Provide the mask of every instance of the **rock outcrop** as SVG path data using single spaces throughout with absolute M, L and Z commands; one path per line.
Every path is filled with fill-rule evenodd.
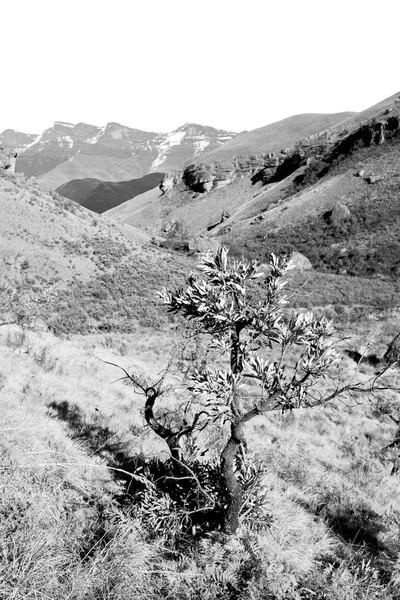
M 231 215 L 228 211 L 224 210 L 223 210 L 220 217 L 219 221 L 216 222 L 212 224 L 207 227 L 207 231 L 210 231 L 221 224 L 227 220 L 231 217 Z
M 380 175 L 371 175 L 365 178 L 368 184 L 374 184 L 382 180 L 384 176 Z
M 334 207 L 330 213 L 328 220 L 330 224 L 334 225 L 338 225 L 351 217 L 351 213 L 349 208 L 341 202 L 337 202 Z
M 302 271 L 310 270 L 313 269 L 312 264 L 308 258 L 302 254 L 298 252 L 293 252 L 288 263 L 288 267 L 294 269 Z
M 15 170 L 15 166 L 17 157 L 17 153 L 13 151 L 5 149 L 0 147 L 0 172 L 6 171 L 12 174 Z

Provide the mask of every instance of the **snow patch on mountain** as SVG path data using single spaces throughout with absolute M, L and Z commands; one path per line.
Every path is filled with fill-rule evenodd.
M 153 162 L 151 166 L 151 171 L 156 171 L 159 166 L 165 161 L 167 153 L 169 152 L 172 146 L 180 145 L 181 141 L 186 135 L 186 131 L 180 127 L 179 129 L 172 132 L 168 134 L 166 134 L 165 139 L 159 146 L 158 152 L 158 156 Z
M 194 142 L 195 154 L 199 153 L 209 146 L 209 140 L 204 138 Z
M 99 139 L 101 138 L 105 131 L 107 127 L 107 125 L 101 128 L 97 135 L 86 140 L 86 142 L 90 144 L 94 144 L 98 143 Z

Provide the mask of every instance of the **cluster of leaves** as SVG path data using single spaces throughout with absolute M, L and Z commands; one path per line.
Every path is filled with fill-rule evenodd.
M 283 320 L 283 309 L 288 303 L 283 291 L 286 266 L 273 255 L 270 256 L 268 276 L 259 271 L 260 264 L 255 260 L 249 262 L 233 260 L 228 264 L 227 251 L 223 246 L 214 256 L 206 254 L 198 268 L 205 274 L 205 280 L 198 280 L 194 274 L 188 278 L 188 287 L 174 293 L 163 290 L 163 297 L 170 310 L 182 312 L 185 316 L 196 319 L 199 328 L 212 335 L 214 343 L 222 353 L 230 355 L 230 369 L 204 369 L 193 374 L 193 390 L 195 394 L 205 394 L 210 415 L 222 417 L 222 421 L 235 419 L 237 407 L 233 406 L 232 400 L 246 379 L 256 380 L 261 388 L 260 405 L 269 402 L 268 411 L 284 404 L 286 408 L 294 408 L 302 404 L 307 397 L 307 403 L 314 403 L 308 393 L 319 377 L 337 363 L 338 357 L 332 346 L 333 327 L 326 318 L 318 320 L 310 313 L 296 315 L 287 321 Z M 285 364 L 286 355 L 293 346 L 301 346 L 303 351 L 291 373 Z M 260 349 L 279 349 L 279 360 L 266 359 L 259 354 Z M 254 412 L 261 412 L 261 408 L 253 407 L 248 414 L 250 419 Z M 258 280 L 257 291 L 251 289 L 251 282 Z M 239 335 L 243 330 L 243 337 L 234 341 L 232 335 Z

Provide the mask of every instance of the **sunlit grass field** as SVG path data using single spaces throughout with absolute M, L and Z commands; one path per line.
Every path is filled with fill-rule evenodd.
M 143 599 L 174 598 L 231 599 L 264 598 L 284 600 L 311 599 L 395 599 L 400 596 L 399 527 L 400 504 L 398 475 L 391 476 L 392 461 L 382 449 L 392 441 L 397 428 L 389 418 L 375 416 L 374 401 L 365 397 L 360 405 L 348 399 L 329 407 L 257 418 L 248 428 L 249 450 L 265 465 L 263 482 L 270 525 L 262 531 L 252 531 L 243 526 L 231 542 L 224 542 L 216 535 L 172 549 L 167 531 L 154 535 L 130 501 L 130 487 L 136 484 L 128 475 L 134 461 L 167 456 L 167 449 L 145 425 L 143 416 L 144 398 L 119 379 L 121 371 L 103 361 L 114 362 L 153 381 L 166 365 L 172 349 L 173 327 L 170 332 L 76 336 L 64 341 L 47 332 L 38 333 L 14 325 L 0 327 L 0 380 L 2 407 L 0 450 L 1 521 L 0 597 L 14 599 Z M 374 329 L 381 348 L 390 334 L 379 322 Z M 360 376 L 369 377 L 374 369 L 360 364 Z M 347 358 L 344 366 L 351 374 L 358 366 Z M 400 374 L 390 372 L 391 381 L 400 385 Z M 172 388 L 170 402 L 176 392 Z

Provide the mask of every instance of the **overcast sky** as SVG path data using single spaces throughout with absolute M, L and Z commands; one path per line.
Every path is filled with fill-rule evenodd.
M 103 125 L 111 121 L 150 131 L 170 131 L 188 121 L 236 131 L 253 129 L 291 115 L 306 112 L 360 111 L 400 90 L 398 25 L 400 21 L 400 0 L 207 0 L 4 0 L 0 25 L 2 52 L 0 111 L 0 131 L 9 128 L 34 134 L 52 125 L 55 120 Z

